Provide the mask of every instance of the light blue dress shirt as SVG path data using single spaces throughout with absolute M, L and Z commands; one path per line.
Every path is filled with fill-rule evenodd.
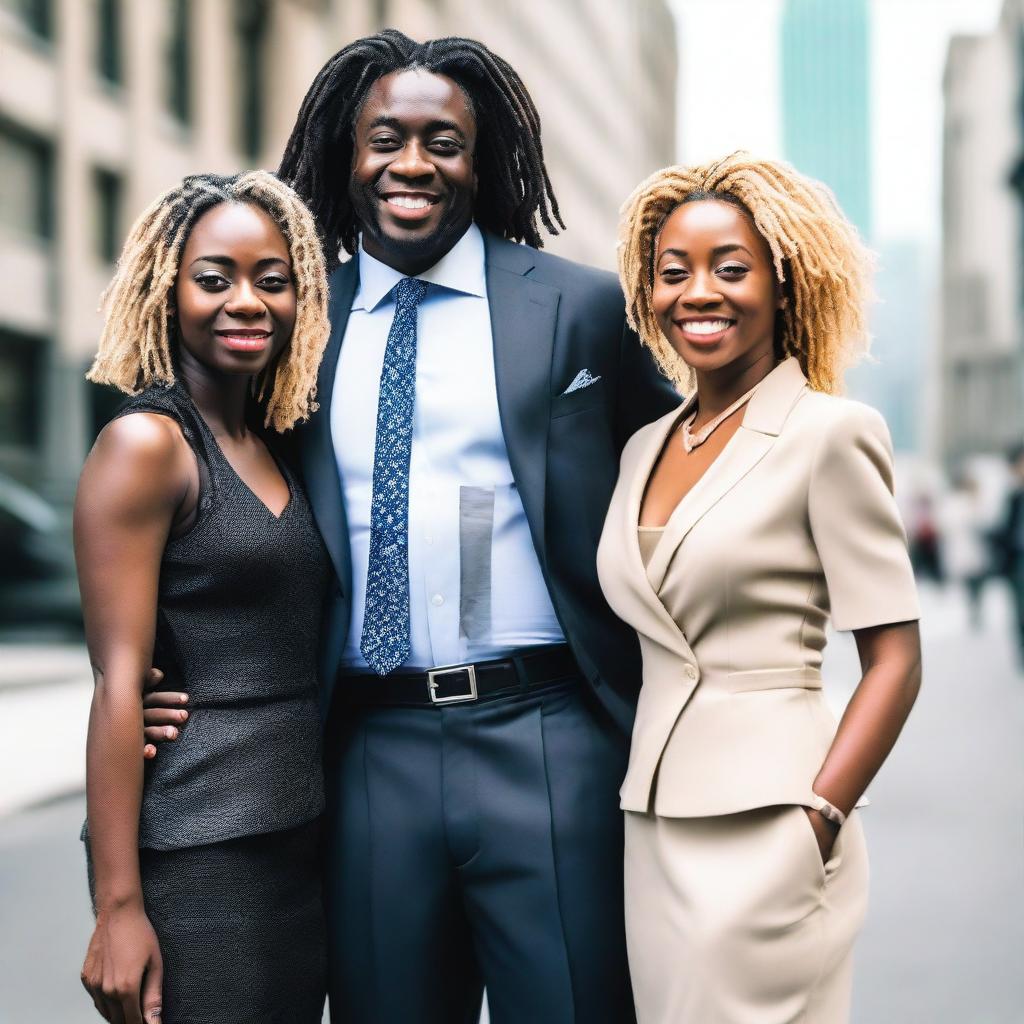
M 565 640 L 544 581 L 521 500 L 513 478 L 499 418 L 483 237 L 474 224 L 444 258 L 418 277 L 431 285 L 419 309 L 415 409 L 410 475 L 409 546 L 411 653 L 402 672 L 502 657 L 515 649 Z M 380 374 L 394 310 L 394 289 L 402 275 L 359 248 L 359 282 L 339 357 L 331 406 L 331 429 L 349 527 L 353 572 L 352 620 L 341 666 L 363 672 L 368 667 L 359 649 L 362 634 L 369 549 L 374 448 Z

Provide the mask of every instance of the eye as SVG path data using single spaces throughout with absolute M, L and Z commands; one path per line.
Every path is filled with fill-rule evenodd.
M 750 270 L 746 266 L 739 264 L 728 264 L 718 268 L 718 273 L 735 279 L 746 274 Z
M 194 279 L 197 284 L 205 290 L 212 291 L 220 291 L 229 286 L 229 283 L 224 276 L 218 273 L 210 271 L 206 271 L 197 275 Z
M 688 272 L 685 267 L 675 266 L 664 267 L 659 273 L 661 278 L 666 282 L 673 283 L 681 280 L 688 276 Z
M 397 147 L 401 145 L 401 141 L 397 136 L 392 133 L 385 133 L 372 137 L 369 144 L 375 148 L 384 149 L 389 149 Z
M 448 138 L 440 138 L 431 140 L 430 147 L 443 155 L 454 155 L 463 149 L 462 145 L 455 140 Z
M 291 278 L 283 274 L 277 272 L 263 276 L 258 282 L 258 286 L 266 290 L 274 292 L 284 291 L 291 283 Z

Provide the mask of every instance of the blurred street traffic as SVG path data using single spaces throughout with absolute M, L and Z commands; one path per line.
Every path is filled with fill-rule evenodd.
M 854 1024 L 1021 1024 L 1019 960 L 1024 944 L 1024 875 L 1021 871 L 1024 779 L 1018 747 L 1024 731 L 1024 675 L 1016 669 L 1009 594 L 995 582 L 983 592 L 980 626 L 972 632 L 963 591 L 924 586 L 925 681 L 921 696 L 902 739 L 870 793 L 872 804 L 864 813 L 872 860 L 872 896 L 867 926 L 859 943 L 854 1006 Z M 85 811 L 81 790 L 85 728 L 89 698 L 88 665 L 80 646 L 0 646 L 0 777 L 3 781 L 0 826 L 0 891 L 4 894 L 0 940 L 0 1024 L 87 1024 L 98 1019 L 77 979 L 91 924 L 78 830 Z M 849 636 L 836 636 L 825 662 L 831 700 L 841 707 L 857 678 L 856 654 Z

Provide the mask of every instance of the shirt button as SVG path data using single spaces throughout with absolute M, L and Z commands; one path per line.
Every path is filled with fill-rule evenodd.
M 440 606 L 444 604 L 444 597 L 440 594 L 435 594 L 431 599 L 432 605 L 436 606 Z
M 692 680 L 696 680 L 698 675 L 697 669 L 693 665 L 687 664 L 685 671 L 687 676 Z

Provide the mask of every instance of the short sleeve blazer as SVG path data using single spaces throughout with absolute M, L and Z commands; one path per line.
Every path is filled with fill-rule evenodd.
M 812 801 L 811 785 L 834 735 L 835 724 L 822 695 L 821 663 L 829 617 L 837 629 L 850 630 L 919 618 L 918 601 L 903 528 L 894 498 L 891 443 L 882 416 L 863 404 L 811 391 L 796 359 L 782 361 L 763 381 L 746 408 L 742 425 L 712 466 L 674 511 L 646 568 L 636 540 L 640 503 L 651 471 L 689 403 L 640 430 L 627 445 L 598 553 L 599 576 L 610 606 L 639 633 L 644 661 L 643 681 L 627 776 L 621 792 L 624 808 L 680 816 L 729 813 L 755 807 Z

